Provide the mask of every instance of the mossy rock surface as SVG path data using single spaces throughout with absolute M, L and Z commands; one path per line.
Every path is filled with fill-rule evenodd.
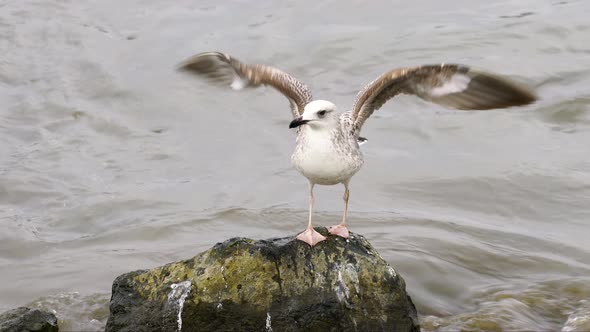
M 114 282 L 106 331 L 343 331 L 419 331 L 416 310 L 405 290 L 405 281 L 382 258 L 363 236 L 352 233 L 348 240 L 333 236 L 313 247 L 291 237 L 257 241 L 244 238 L 232 238 L 190 259 L 173 263 L 151 270 L 136 271 L 119 276 Z M 318 228 L 324 235 L 326 230 Z
M 52 313 L 36 309 L 25 307 L 18 307 L 20 308 L 13 309 L 0 314 L 0 332 L 58 332 L 57 317 Z

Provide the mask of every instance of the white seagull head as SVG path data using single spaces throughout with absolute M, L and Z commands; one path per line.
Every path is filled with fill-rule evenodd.
M 295 128 L 305 124 L 309 125 L 312 129 L 331 129 L 339 125 L 339 117 L 336 105 L 331 102 L 324 100 L 315 100 L 305 105 L 303 115 L 295 119 L 290 123 L 290 128 Z

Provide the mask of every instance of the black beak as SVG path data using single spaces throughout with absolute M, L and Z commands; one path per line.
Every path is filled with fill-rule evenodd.
M 290 123 L 289 128 L 295 128 L 305 124 L 309 122 L 311 120 L 303 120 L 302 117 L 300 117 L 295 119 Z

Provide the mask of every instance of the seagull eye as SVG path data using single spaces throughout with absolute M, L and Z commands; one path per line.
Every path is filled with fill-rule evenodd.
M 321 110 L 323 111 L 319 111 L 318 114 L 321 118 L 322 117 L 328 112 L 325 110 Z

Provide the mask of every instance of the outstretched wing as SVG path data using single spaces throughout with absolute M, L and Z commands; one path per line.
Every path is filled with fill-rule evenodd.
M 274 88 L 283 94 L 289 100 L 292 112 L 294 118 L 299 117 L 303 114 L 304 106 L 312 100 L 312 96 L 311 92 L 307 86 L 290 75 L 278 69 L 269 66 L 261 65 L 248 65 L 243 63 L 227 54 L 219 52 L 204 52 L 191 57 L 180 64 L 178 69 L 202 76 L 210 80 L 211 82 L 229 85 L 234 89 L 239 90 L 246 87 L 256 87 L 262 85 L 268 85 Z
M 413 94 L 425 100 L 449 107 L 461 110 L 485 110 L 524 105 L 534 102 L 536 98 L 533 92 L 505 78 L 492 74 L 473 70 L 465 66 L 450 64 L 443 64 L 439 65 L 429 65 L 412 68 L 405 68 L 395 69 L 385 73 L 366 86 L 357 94 L 352 111 L 353 133 L 358 136 L 361 128 L 368 117 L 390 99 L 399 94 Z

